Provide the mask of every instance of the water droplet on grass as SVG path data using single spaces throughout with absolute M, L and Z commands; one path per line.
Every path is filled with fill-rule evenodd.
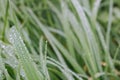
M 25 73 L 23 69 L 20 70 L 20 74 L 24 79 L 26 77 Z

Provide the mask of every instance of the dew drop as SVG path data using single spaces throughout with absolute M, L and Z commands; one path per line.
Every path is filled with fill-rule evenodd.
M 26 76 L 24 71 L 21 67 L 20 74 L 23 78 L 26 78 Z

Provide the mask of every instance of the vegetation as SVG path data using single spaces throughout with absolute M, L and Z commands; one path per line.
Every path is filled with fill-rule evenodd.
M 120 1 L 118 0 L 0 0 L 0 80 L 120 80 L 120 50 L 119 52 L 120 46 Z

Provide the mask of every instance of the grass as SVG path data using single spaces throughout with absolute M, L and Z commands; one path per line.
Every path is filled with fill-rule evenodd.
M 0 0 L 0 58 L 0 80 L 120 80 L 120 57 L 119 53 L 120 45 L 120 35 L 119 31 L 120 27 L 119 25 L 120 15 L 119 16 L 120 8 L 120 1 L 118 0 L 60 0 L 19 0 Z

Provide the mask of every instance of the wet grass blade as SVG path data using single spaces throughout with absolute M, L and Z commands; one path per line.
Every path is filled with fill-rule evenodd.
M 20 35 L 20 34 L 15 27 L 12 27 L 10 30 L 9 36 L 9 40 L 10 42 L 13 46 L 18 57 L 22 67 L 23 67 L 24 70 L 28 80 L 43 80 L 43 77 L 41 73 L 40 72 L 39 73 L 35 64 L 30 56 L 30 55 Z

